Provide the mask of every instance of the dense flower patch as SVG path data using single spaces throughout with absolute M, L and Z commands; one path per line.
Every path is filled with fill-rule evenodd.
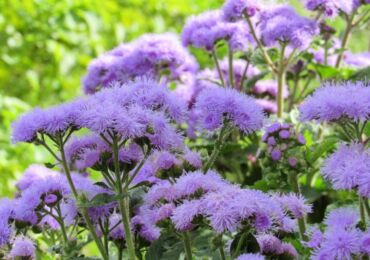
M 2 256 L 12 259 L 30 259 L 47 257 L 69 259 L 88 259 L 86 245 L 95 246 L 101 259 L 237 259 L 368 259 L 370 250 L 369 222 L 370 218 L 370 157 L 369 146 L 370 89 L 366 79 L 359 77 L 369 69 L 356 72 L 357 68 L 370 65 L 369 53 L 353 54 L 347 50 L 351 32 L 356 26 L 362 26 L 370 19 L 368 1 L 305 1 L 310 17 L 303 16 L 287 5 L 272 6 L 247 0 L 228 0 L 220 10 L 212 10 L 189 18 L 184 26 L 181 38 L 174 34 L 146 34 L 131 42 L 122 44 L 91 61 L 82 82 L 85 95 L 67 103 L 48 108 L 36 108 L 23 115 L 13 123 L 12 141 L 43 146 L 56 160 L 43 165 L 31 165 L 16 183 L 17 191 L 14 197 L 0 200 L 0 243 Z M 330 18 L 344 19 L 347 25 L 342 39 L 335 38 L 335 29 L 329 26 Z M 199 66 L 190 49 L 206 52 L 214 64 L 209 67 Z M 361 63 L 354 62 L 354 57 L 362 57 Z

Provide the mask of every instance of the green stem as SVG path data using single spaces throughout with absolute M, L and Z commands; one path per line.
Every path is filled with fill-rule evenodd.
M 97 235 L 95 228 L 90 219 L 88 215 L 87 208 L 83 207 L 81 209 L 81 213 L 86 223 L 87 227 L 91 234 L 104 260 L 108 260 L 109 259 L 108 254 L 105 250 L 103 245 L 101 241 Z M 72 191 L 74 197 L 77 202 L 78 200 L 78 194 L 72 179 L 71 175 L 66 159 L 64 148 L 64 144 L 63 139 L 61 135 L 58 135 L 58 143 L 61 155 L 61 162 L 70 187 Z
M 68 237 L 66 229 L 60 207 L 60 206 L 59 202 L 56 206 L 56 210 L 58 215 L 58 220 L 57 220 L 60 226 L 62 234 L 64 240 L 65 246 L 67 246 L 69 239 L 68 241 Z
M 335 68 L 339 68 L 343 59 L 344 55 L 344 49 L 346 49 L 349 41 L 350 35 L 352 31 L 353 27 L 353 22 L 355 15 L 355 13 L 354 13 L 350 15 L 352 16 L 346 18 L 347 23 L 345 31 L 342 39 L 341 48 L 341 52 L 337 58 Z
M 220 80 L 223 87 L 225 87 L 225 83 L 222 73 L 219 63 L 217 56 L 217 55 L 214 49 L 212 49 L 212 54 L 215 64 Z
M 360 215 L 361 221 L 363 225 L 366 225 L 366 219 L 364 205 L 362 197 L 359 194 L 359 205 Z
M 296 94 L 299 87 L 299 75 L 296 75 L 294 78 L 293 92 L 292 93 L 289 100 L 289 106 L 288 108 L 290 112 L 293 107 L 294 103 Z
M 118 258 L 116 259 L 121 260 L 123 259 L 123 250 L 121 246 L 122 245 L 117 245 L 118 254 Z
M 284 104 L 283 91 L 285 83 L 286 72 L 286 68 L 284 62 L 286 46 L 286 44 L 282 44 L 281 49 L 279 65 L 277 77 L 278 77 L 278 87 L 277 100 L 278 110 L 277 115 L 280 119 L 282 117 L 284 109 Z
M 193 259 L 192 256 L 191 243 L 190 242 L 189 233 L 187 232 L 183 232 L 182 234 L 183 236 L 183 240 L 186 257 L 186 260 L 191 260 Z
M 368 201 L 369 200 L 365 197 L 363 197 L 362 200 L 367 214 L 369 219 L 370 219 L 370 207 Z
M 258 38 L 252 22 L 248 16 L 245 17 L 249 27 L 251 33 L 254 39 L 258 46 L 258 47 L 262 52 L 262 54 L 266 62 L 269 66 L 273 72 L 276 72 L 276 68 L 269 55 L 259 39 Z
M 223 246 L 221 246 L 220 248 L 219 246 L 219 251 L 221 260 L 226 260 L 225 254 Z
M 244 232 L 241 236 L 239 240 L 235 251 L 232 256 L 233 259 L 235 259 L 239 254 L 242 246 L 246 238 L 247 234 L 247 232 Z
M 229 77 L 229 83 L 231 88 L 232 88 L 236 87 L 234 85 L 234 80 L 233 63 L 233 55 L 231 47 L 229 45 L 228 52 L 228 57 L 229 73 L 228 71 Z
M 250 61 L 248 59 L 244 70 L 242 76 L 240 83 L 239 90 L 242 91 L 244 87 L 243 84 L 244 86 L 244 82 L 247 76 L 247 73 L 250 65 Z
M 224 125 L 221 129 L 219 133 L 218 137 L 214 146 L 211 154 L 208 160 L 205 164 L 203 168 L 203 173 L 206 174 L 211 167 L 212 167 L 216 160 L 218 156 L 223 144 L 224 138 L 226 138 L 230 132 L 228 130 L 228 124 L 226 123 L 224 123 Z
M 112 145 L 114 165 L 116 180 L 116 190 L 119 195 L 125 194 L 124 198 L 119 199 L 119 206 L 122 217 L 123 228 L 124 228 L 127 247 L 128 252 L 128 256 L 130 260 L 134 260 L 136 259 L 134 243 L 130 225 L 130 219 L 129 206 L 130 204 L 128 191 L 126 186 L 124 191 L 123 186 L 121 182 L 120 172 L 119 157 L 119 150 L 117 136 L 114 135 L 112 139 L 113 139 Z
M 307 241 L 306 230 L 306 226 L 304 217 L 299 219 L 297 219 L 298 223 L 299 230 L 300 236 L 303 241 Z M 289 177 L 290 183 L 292 187 L 292 190 L 298 195 L 300 195 L 300 190 L 297 176 L 293 174 L 292 173 Z

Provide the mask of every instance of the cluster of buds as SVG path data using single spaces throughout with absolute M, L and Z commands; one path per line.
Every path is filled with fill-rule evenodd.
M 268 145 L 268 152 L 272 160 L 276 162 L 282 160 L 286 160 L 286 161 L 290 167 L 296 168 L 298 164 L 298 160 L 294 153 L 291 152 L 292 148 L 298 147 L 306 144 L 306 140 L 302 134 L 297 134 L 294 129 L 292 124 L 284 123 L 279 123 L 277 122 L 268 127 L 265 133 L 262 138 L 262 141 Z

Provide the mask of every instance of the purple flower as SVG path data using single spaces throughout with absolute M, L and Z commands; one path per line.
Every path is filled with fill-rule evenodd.
M 9 220 L 12 215 L 13 209 L 13 202 L 8 199 L 4 198 L 0 200 L 0 246 L 2 246 L 9 242 L 9 241 L 12 231 L 11 227 L 9 223 Z
M 176 229 L 183 231 L 190 230 L 192 227 L 192 223 L 193 219 L 199 215 L 202 215 L 202 201 L 198 200 L 191 200 L 189 201 L 185 201 L 180 205 L 174 209 L 172 218 L 171 219 L 175 225 Z
M 352 259 L 352 256 L 360 252 L 359 238 L 359 232 L 355 230 L 353 231 L 347 231 L 343 229 L 336 229 L 338 230 L 333 230 L 325 233 L 325 241 L 321 245 L 319 250 L 314 251 L 314 259 L 348 259 L 348 260 Z M 320 258 L 319 256 L 323 255 L 324 254 L 326 258 Z
M 280 160 L 282 156 L 282 152 L 278 149 L 273 149 L 271 152 L 271 157 L 273 161 L 278 161 Z
M 267 11 L 261 13 L 261 21 L 259 27 L 261 34 L 262 42 L 267 46 L 274 46 L 278 43 L 282 42 L 289 45 L 294 48 L 303 49 L 307 48 L 310 44 L 313 37 L 319 33 L 319 30 L 316 22 L 305 17 L 299 15 L 295 12 L 293 8 L 286 6 L 280 6 Z
M 202 159 L 199 153 L 189 150 L 191 149 L 186 149 L 184 154 L 183 156 L 184 160 L 188 163 L 193 167 L 198 169 L 202 167 Z
M 27 237 L 23 236 L 17 236 L 14 240 L 12 244 L 12 248 L 8 256 L 11 259 L 24 258 L 31 259 L 35 259 L 35 254 L 36 248 L 32 240 Z
M 246 133 L 250 133 L 262 128 L 264 117 L 262 109 L 256 103 L 253 98 L 238 92 L 233 89 L 215 88 L 213 89 L 205 89 L 200 94 L 195 105 L 195 108 L 203 118 L 200 119 L 202 128 L 212 131 L 222 127 L 224 119 L 228 120 L 236 127 Z
M 35 165 L 31 165 L 26 169 L 21 177 L 16 184 L 17 188 L 21 191 L 25 190 L 31 186 L 39 181 L 54 177 L 59 174 L 60 173 L 58 173 L 47 168 L 45 166 L 39 165 L 33 164 Z
M 361 82 L 347 82 L 343 83 L 326 83 L 318 89 L 309 97 L 304 101 L 300 108 L 301 116 L 302 121 L 316 120 L 320 122 L 329 121 L 329 122 L 336 121 L 342 118 L 348 118 L 355 121 L 367 120 L 370 113 L 370 88 Z
M 181 176 L 176 182 L 173 186 L 174 191 L 175 189 L 174 198 L 180 198 L 187 197 L 199 192 L 204 193 L 211 191 L 216 191 L 229 184 L 227 181 L 221 178 L 221 176 L 215 172 L 209 170 L 206 175 L 199 171 L 190 172 Z
M 298 134 L 297 140 L 300 144 L 305 145 L 306 143 L 305 137 L 301 134 Z
M 122 220 L 122 219 L 121 215 L 117 213 L 114 213 L 109 216 L 109 227 L 110 229 L 109 236 L 115 240 L 118 240 L 125 239 L 125 233 L 123 229 Z
M 287 211 L 294 216 L 294 218 L 298 219 L 303 218 L 306 214 L 311 212 L 312 211 L 311 206 L 307 204 L 306 199 L 302 196 L 291 193 L 290 194 L 278 196 L 276 198 Z
M 283 130 L 279 132 L 279 137 L 283 139 L 288 139 L 291 135 L 290 131 L 286 130 Z
M 328 229 L 332 229 L 334 232 L 339 229 L 351 230 L 355 228 L 358 223 L 360 219 L 359 213 L 355 210 L 351 208 L 337 208 L 339 209 L 332 210 L 328 215 L 325 220 L 325 223 Z
M 353 143 L 349 145 L 341 144 L 337 151 L 335 152 L 326 159 L 322 168 L 322 172 L 324 177 L 330 181 L 335 189 L 352 189 L 359 186 L 360 192 L 363 196 L 367 195 L 369 191 L 367 177 L 370 173 L 370 159 L 370 155 L 366 149 L 360 144 Z
M 182 41 L 185 46 L 192 45 L 199 48 L 203 48 L 207 50 L 212 50 L 217 42 L 221 40 L 225 40 L 228 41 L 230 47 L 234 50 L 246 50 L 248 41 L 251 41 L 251 37 L 248 32 L 248 27 L 245 22 L 231 23 L 223 21 L 221 13 L 217 10 L 205 12 L 199 15 L 190 17 L 186 22 L 182 34 Z
M 362 236 L 360 242 L 360 247 L 362 252 L 366 254 L 369 254 L 370 252 L 370 234 L 368 230 L 366 233 L 362 234 Z
M 247 16 L 252 17 L 262 8 L 261 4 L 255 1 L 251 0 L 227 0 L 224 5 L 223 7 L 223 11 L 225 19 L 229 21 L 235 21 L 243 18 L 243 16 Z
M 291 167 L 293 167 L 297 166 L 298 161 L 294 156 L 293 158 L 292 156 L 288 158 L 288 162 Z
M 12 142 L 16 143 L 19 142 L 30 142 L 34 141 L 37 137 L 38 133 L 51 135 L 54 136 L 57 134 L 63 134 L 69 129 L 77 127 L 77 121 L 79 117 L 79 113 L 83 106 L 83 100 L 77 100 L 57 106 L 46 109 L 35 108 L 31 111 L 20 116 L 12 125 L 13 130 L 12 137 Z
M 260 254 L 255 254 L 249 253 L 247 254 L 243 254 L 239 256 L 237 256 L 239 257 L 235 259 L 237 260 L 263 260 L 266 258 Z
M 281 240 L 274 236 L 269 234 L 264 234 L 266 235 L 260 235 L 255 238 L 257 239 L 260 249 L 261 253 L 265 254 L 269 254 L 278 255 L 282 253 L 282 244 Z
M 341 11 L 347 14 L 349 14 L 354 10 L 358 8 L 360 4 L 358 0 L 306 0 L 305 3 L 306 9 L 314 11 L 319 10 L 324 12 L 326 16 L 331 17 L 338 15 Z
M 306 246 L 310 248 L 315 249 L 319 248 L 324 239 L 324 236 L 322 232 L 316 227 L 312 228 L 307 232 L 308 237 L 310 238 L 305 244 Z
M 198 66 L 195 60 L 181 44 L 177 36 L 170 33 L 164 34 L 147 34 L 142 36 L 133 42 L 128 44 L 120 45 L 111 51 L 92 61 L 88 68 L 88 71 L 83 80 L 84 92 L 88 94 L 92 94 L 98 91 L 102 88 L 108 87 L 114 82 L 124 83 L 143 75 L 152 76 L 158 78 L 164 73 L 169 72 L 167 79 L 171 81 L 176 80 L 182 80 L 183 76 L 194 73 L 197 70 Z

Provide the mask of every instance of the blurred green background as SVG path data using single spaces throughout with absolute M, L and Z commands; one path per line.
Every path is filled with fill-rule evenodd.
M 118 1 L 106 0 L 0 0 L 0 195 L 9 195 L 14 188 L 14 180 L 30 163 L 47 161 L 46 153 L 42 150 L 27 144 L 10 145 L 10 124 L 19 114 L 36 106 L 44 107 L 64 101 L 81 94 L 80 81 L 90 60 L 98 55 L 124 41 L 129 41 L 146 32 L 154 32 L 158 33 L 166 31 L 180 32 L 186 17 L 206 10 L 221 7 L 223 0 L 124 0 Z M 358 34 L 359 41 L 354 41 L 353 48 L 358 51 L 368 44 L 366 34 Z

